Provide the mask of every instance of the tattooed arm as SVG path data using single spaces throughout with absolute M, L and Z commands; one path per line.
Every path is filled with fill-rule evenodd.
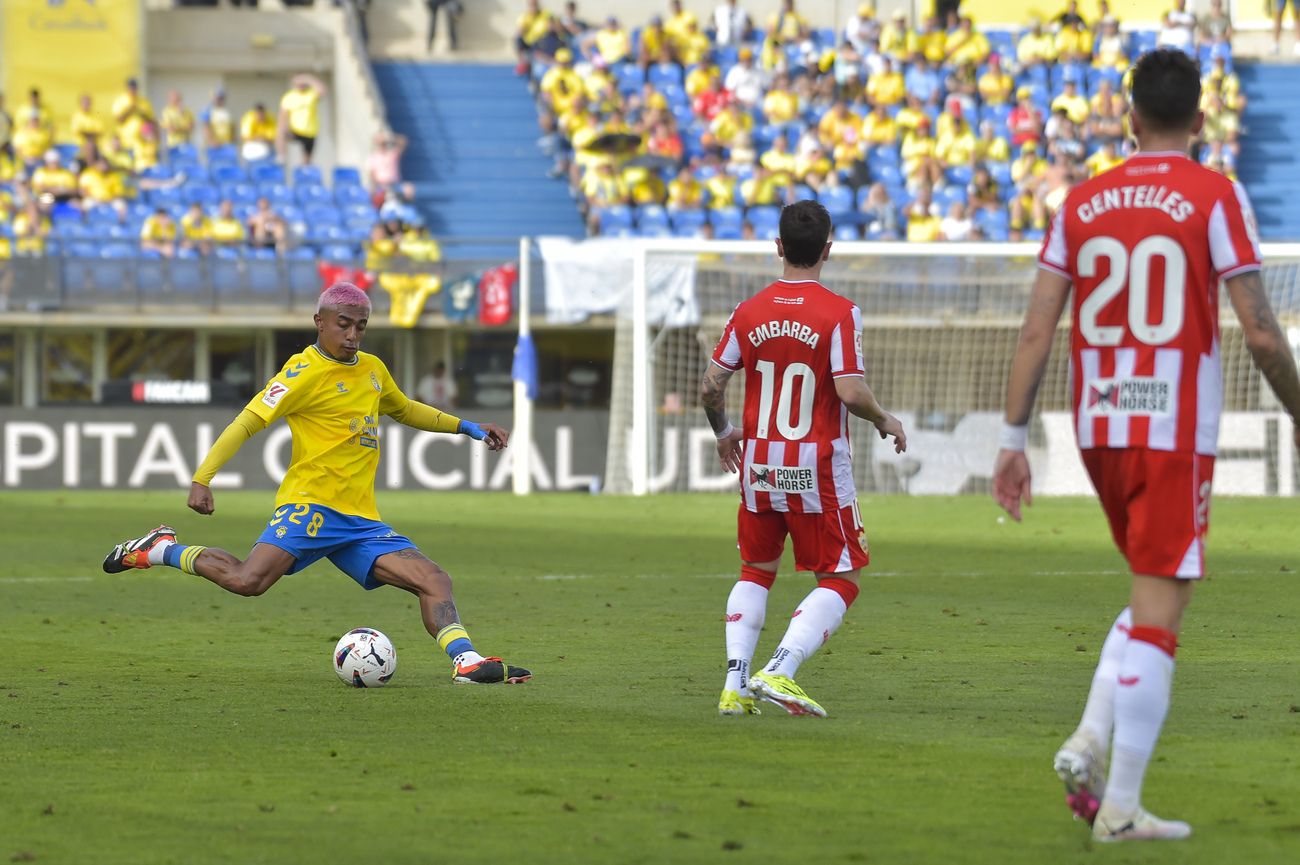
M 1226 281 L 1230 299 L 1242 326 L 1247 347 L 1255 362 L 1279 400 L 1295 422 L 1296 445 L 1300 447 L 1300 379 L 1290 347 L 1272 310 L 1259 271 L 1250 271 L 1233 277 Z
M 701 383 L 700 401 L 717 439 L 717 445 L 720 462 L 728 472 L 736 472 L 743 462 L 742 442 L 743 438 L 741 431 L 732 426 L 727 416 L 725 404 L 726 385 L 734 372 L 714 363 L 710 363 Z

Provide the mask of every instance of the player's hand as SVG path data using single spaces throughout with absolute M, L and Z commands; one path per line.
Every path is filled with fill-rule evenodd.
M 717 440 L 717 449 L 720 462 L 724 470 L 730 473 L 737 473 L 743 463 L 743 432 L 738 428 L 735 428 L 726 436 Z
M 500 451 L 507 447 L 509 436 L 509 432 L 505 429 L 497 425 L 490 423 L 484 423 L 480 425 L 487 434 L 484 442 L 491 451 Z
M 211 515 L 214 511 L 214 502 L 210 488 L 200 483 L 192 483 L 187 505 L 190 509 L 202 515 Z
M 906 435 L 902 423 L 894 416 L 886 412 L 884 418 L 874 424 L 882 440 L 892 436 L 894 439 L 895 453 L 902 453 L 906 451 Z
M 1017 522 L 1021 521 L 1021 501 L 1027 506 L 1032 505 L 1031 476 L 1029 464 L 1025 452 L 1003 449 L 998 452 L 993 475 L 992 494 L 999 505 Z

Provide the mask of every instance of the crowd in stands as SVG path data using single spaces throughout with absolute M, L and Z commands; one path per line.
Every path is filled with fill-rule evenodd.
M 912 23 L 904 11 L 880 21 L 869 2 L 856 7 L 840 29 L 814 29 L 791 0 L 765 21 L 755 21 L 737 0 L 727 0 L 704 22 L 673 0 L 663 14 L 631 29 L 614 16 L 587 23 L 571 1 L 557 14 L 530 0 L 516 30 L 517 70 L 536 91 L 542 148 L 554 157 L 553 177 L 566 178 L 593 234 L 738 238 L 775 236 L 780 204 L 815 197 L 831 210 L 838 239 L 1009 240 L 1039 238 L 1071 185 L 1122 162 L 1130 148 L 1125 119 L 1124 74 L 1138 54 L 1157 47 L 1180 48 L 1203 65 L 1206 122 L 1194 156 L 1216 170 L 1233 175 L 1245 101 L 1232 66 L 1232 24 L 1220 0 L 1199 19 L 1176 0 L 1158 30 L 1125 33 L 1104 0 L 1095 19 L 1085 19 L 1074 0 L 1050 20 L 1033 19 L 1022 32 L 986 30 L 954 10 Z
M 274 111 L 259 103 L 237 116 L 220 88 L 202 110 L 194 113 L 174 90 L 158 112 L 132 78 L 104 115 L 99 114 L 90 96 L 82 96 L 66 123 L 57 127 L 39 89 L 32 89 L 23 104 L 8 111 L 0 95 L 0 258 L 58 253 L 80 258 L 175 257 L 269 258 L 286 257 L 351 261 L 381 238 L 376 259 L 405 254 L 399 247 L 428 238 L 410 202 L 414 190 L 400 181 L 399 160 L 406 141 L 392 135 L 379 136 L 363 177 L 358 168 L 336 167 L 328 180 L 312 160 L 319 129 L 319 103 L 326 87 L 312 75 L 297 75 Z M 286 163 L 296 150 L 299 155 L 291 171 Z

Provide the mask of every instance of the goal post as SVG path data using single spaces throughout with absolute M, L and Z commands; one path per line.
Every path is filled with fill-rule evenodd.
M 863 421 L 850 420 L 858 488 L 865 493 L 949 494 L 987 491 L 996 446 L 1005 382 L 1036 269 L 1037 244 L 835 242 L 821 280 L 861 307 L 866 375 L 882 404 L 902 418 L 909 431 L 909 453 L 895 456 Z M 629 494 L 734 489 L 735 480 L 718 469 L 711 432 L 698 403 L 698 385 L 731 309 L 781 275 L 773 241 L 706 241 L 667 238 L 634 240 L 631 297 L 616 322 L 605 492 Z M 1293 495 L 1297 484 L 1290 422 L 1251 363 L 1226 294 L 1221 294 L 1221 355 L 1226 392 L 1215 490 L 1226 494 Z M 1031 427 L 1031 451 L 1039 494 L 1081 494 L 1091 491 L 1075 449 L 1068 391 L 1068 321 L 1062 322 L 1040 393 Z M 1300 354 L 1300 244 L 1265 244 L 1264 282 L 1293 349 Z M 653 292 L 663 281 L 648 276 L 690 263 L 689 315 L 664 316 Z M 744 372 L 734 376 L 728 389 L 728 413 L 740 419 Z

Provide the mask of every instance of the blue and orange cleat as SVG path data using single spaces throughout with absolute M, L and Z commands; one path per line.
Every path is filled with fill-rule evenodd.
M 174 529 L 165 525 L 161 525 L 144 536 L 120 543 L 103 560 L 103 570 L 110 574 L 120 573 L 132 569 L 146 569 L 151 567 L 148 557 L 149 552 L 161 541 L 176 542 L 176 533 Z
M 532 679 L 532 673 L 528 669 L 506 664 L 500 657 L 489 657 L 470 665 L 455 665 L 453 672 L 453 682 L 459 684 L 519 684 Z

